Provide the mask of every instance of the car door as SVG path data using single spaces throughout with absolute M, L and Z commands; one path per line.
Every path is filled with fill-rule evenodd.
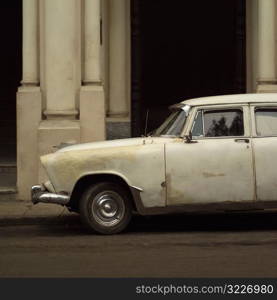
M 243 201 L 251 201 L 255 200 L 253 162 L 249 125 L 249 105 L 238 105 L 236 106 L 212 106 L 195 108 L 190 122 L 191 123 L 187 128 L 187 134 L 190 130 L 193 138 L 191 142 L 186 142 L 181 139 L 175 142 L 166 145 L 166 167 L 167 205 L 199 204 L 214 203 L 232 201 L 238 202 Z
M 255 161 L 256 181 L 256 195 L 258 201 L 277 201 L 277 106 L 271 103 L 272 104 L 261 104 L 251 105 L 251 110 L 253 134 L 253 148 Z

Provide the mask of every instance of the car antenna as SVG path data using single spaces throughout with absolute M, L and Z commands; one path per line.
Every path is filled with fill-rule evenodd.
M 146 115 L 145 126 L 144 135 L 146 138 L 147 134 L 148 121 L 149 113 L 149 109 L 147 109 Z

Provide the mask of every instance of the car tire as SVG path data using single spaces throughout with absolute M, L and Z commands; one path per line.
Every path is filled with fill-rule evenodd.
M 123 231 L 127 226 L 130 221 L 132 214 L 132 206 L 130 200 L 130 196 L 127 190 L 123 187 L 117 184 L 108 182 L 104 182 L 92 185 L 85 190 L 80 200 L 79 206 L 79 210 L 82 222 L 89 228 L 98 233 L 105 234 L 114 234 Z

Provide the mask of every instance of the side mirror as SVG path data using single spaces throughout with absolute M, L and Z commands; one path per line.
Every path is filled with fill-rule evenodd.
M 192 138 L 192 132 L 190 131 L 188 135 L 185 135 L 184 139 L 185 137 L 185 143 L 197 143 L 197 141 L 193 141 Z

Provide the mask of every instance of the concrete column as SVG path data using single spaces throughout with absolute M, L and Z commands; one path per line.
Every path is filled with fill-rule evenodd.
M 84 5 L 84 39 L 83 43 L 84 51 L 84 60 L 83 64 L 84 68 L 83 73 L 83 80 L 82 78 L 83 85 L 80 92 L 80 115 L 81 137 L 81 142 L 89 142 L 99 140 L 104 140 L 106 135 L 105 120 L 105 101 L 104 92 L 101 75 L 101 43 L 100 39 L 101 29 L 100 25 L 101 23 L 101 13 L 100 0 L 85 0 Z
M 109 36 L 110 58 L 109 99 L 109 110 L 108 115 L 111 117 L 128 117 L 129 113 L 128 101 L 127 92 L 127 77 L 128 63 L 127 42 L 126 38 L 127 34 L 127 26 L 131 25 L 127 23 L 127 2 L 124 0 L 118 0 L 116 1 L 110 1 L 110 9 L 109 11 L 110 15 L 109 24 L 110 32 Z
M 269 92 L 276 91 L 277 87 L 276 72 L 276 45 L 275 38 L 276 34 L 275 7 L 275 0 L 259 0 L 258 5 L 258 92 Z
M 76 110 L 76 88 L 78 61 L 77 57 L 78 53 L 78 41 L 76 28 L 77 24 L 76 17 L 77 4 L 76 0 L 43 0 L 44 8 L 44 43 L 45 47 L 44 56 L 44 70 L 46 109 L 44 113 L 48 119 L 57 119 L 55 118 L 69 119 L 74 118 L 78 113 Z
M 41 33 L 41 52 L 43 56 L 41 60 L 42 66 L 42 84 L 44 115 L 47 117 L 40 122 L 37 134 L 38 136 L 38 152 L 39 156 L 55 151 L 55 147 L 62 143 L 69 143 L 74 144 L 80 142 L 80 123 L 77 118 L 78 114 L 79 99 L 78 95 L 81 84 L 80 65 L 81 7 L 81 1 L 77 0 L 41 0 L 40 6 L 42 28 Z M 42 182 L 47 179 L 39 161 L 38 182 Z
M 29 85 L 34 86 L 38 85 L 39 81 L 38 70 L 38 0 L 23 0 L 23 36 L 22 51 L 23 61 L 22 80 L 21 85 Z
M 84 75 L 83 82 L 85 85 L 92 84 L 99 84 L 101 80 L 100 75 L 100 0 L 85 0 L 84 15 L 84 50 L 85 56 L 84 71 Z
M 108 94 L 109 88 L 109 24 L 109 0 L 101 0 L 101 4 L 102 34 L 102 53 L 101 51 L 102 56 L 101 61 L 102 61 L 101 68 L 103 85 L 105 92 L 105 103 L 106 115 L 108 114 L 109 100 L 108 102 L 109 92 Z
M 30 187 L 38 183 L 38 163 L 37 159 L 38 155 L 38 138 L 37 131 L 41 117 L 41 93 L 39 85 L 39 70 L 38 39 L 39 35 L 38 28 L 39 28 L 38 21 L 38 0 L 23 0 L 23 14 L 22 59 L 22 81 L 17 93 L 17 173 L 17 187 L 18 191 L 17 198 L 20 200 L 30 200 Z

